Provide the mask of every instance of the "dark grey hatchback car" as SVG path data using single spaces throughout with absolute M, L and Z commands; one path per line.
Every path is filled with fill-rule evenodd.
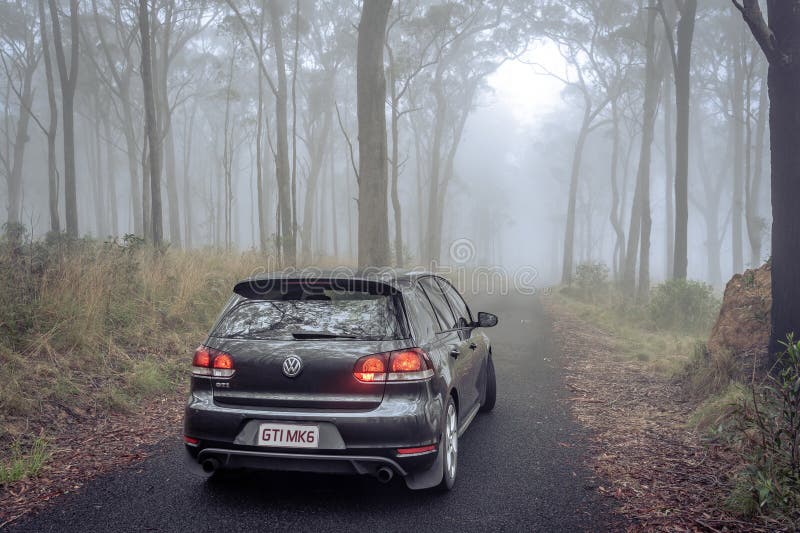
M 427 273 L 411 273 L 389 277 L 374 275 L 285 275 L 250 278 L 236 284 L 231 298 L 205 341 L 194 353 L 190 396 L 185 410 L 184 439 L 191 467 L 208 475 L 238 469 L 256 469 L 365 474 L 386 483 L 399 474 L 411 489 L 453 486 L 457 474 L 458 440 L 478 412 L 492 410 L 497 393 L 490 341 L 482 329 L 498 324 L 495 314 L 479 312 L 475 320 L 459 292 L 444 278 Z

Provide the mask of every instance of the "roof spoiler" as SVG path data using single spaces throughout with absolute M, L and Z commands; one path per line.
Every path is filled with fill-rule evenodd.
M 375 295 L 389 295 L 398 294 L 399 290 L 389 283 L 383 281 L 352 278 L 254 278 L 238 282 L 234 287 L 233 292 L 247 299 L 274 299 L 293 292 L 312 294 L 317 294 L 322 291 L 327 290 L 346 292 L 360 292 Z

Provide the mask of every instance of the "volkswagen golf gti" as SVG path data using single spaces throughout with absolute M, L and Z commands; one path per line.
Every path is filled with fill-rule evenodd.
M 483 329 L 497 325 L 497 316 L 480 311 L 475 318 L 461 295 L 444 277 L 418 272 L 399 275 L 277 275 L 252 278 L 236 283 L 231 297 L 202 346 L 196 350 L 192 364 L 191 391 L 185 412 L 184 439 L 191 468 L 208 475 L 239 469 L 259 469 L 371 475 L 383 483 L 399 475 L 411 489 L 453 488 L 458 468 L 458 440 L 479 411 L 490 411 L 495 405 L 496 386 L 491 344 Z

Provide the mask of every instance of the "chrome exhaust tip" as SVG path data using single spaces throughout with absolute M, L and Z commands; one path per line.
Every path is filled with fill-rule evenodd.
M 376 473 L 376 477 L 378 481 L 385 484 L 390 482 L 393 478 L 394 474 L 393 470 L 389 468 L 384 466 L 379 468 Z

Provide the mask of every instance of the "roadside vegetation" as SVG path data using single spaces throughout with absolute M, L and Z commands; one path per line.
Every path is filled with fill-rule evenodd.
M 577 267 L 574 287 L 563 287 L 557 294 L 556 301 L 578 317 L 614 333 L 615 350 L 619 359 L 640 361 L 656 372 L 669 375 L 678 375 L 687 365 L 695 348 L 705 341 L 719 308 L 719 302 L 710 286 L 699 282 L 678 280 L 671 280 L 654 288 L 649 303 L 637 303 L 628 298 L 608 280 L 608 268 L 602 264 L 582 264 Z
M 81 419 L 114 411 L 129 411 L 142 401 L 163 394 L 172 395 L 183 386 L 191 350 L 202 338 L 229 295 L 233 281 L 263 269 L 263 257 L 253 253 L 228 253 L 212 250 L 177 251 L 168 249 L 158 252 L 133 236 L 113 242 L 59 238 L 31 242 L 22 226 L 9 227 L 0 239 L 0 383 L 0 448 L 6 451 L 0 459 L 0 485 L 36 474 L 47 459 L 50 447 L 57 445 L 46 438 L 56 421 Z
M 744 519 L 762 518 L 771 527 L 795 527 L 800 524 L 800 342 L 792 338 L 786 339 L 778 363 L 771 367 L 765 349 L 754 350 L 769 334 L 769 317 L 762 316 L 770 303 L 763 293 L 769 285 L 769 264 L 736 277 L 729 283 L 722 301 L 709 285 L 695 281 L 671 280 L 651 288 L 648 303 L 634 303 L 623 295 L 608 278 L 608 270 L 603 264 L 584 264 L 577 267 L 574 284 L 554 293 L 553 302 L 560 309 L 609 333 L 615 362 L 638 365 L 642 372 L 666 378 L 677 387 L 676 403 L 690 402 L 691 409 L 684 426 L 708 446 L 727 449 L 739 462 L 732 467 L 733 476 L 726 484 L 727 498 L 719 502 L 720 508 Z

